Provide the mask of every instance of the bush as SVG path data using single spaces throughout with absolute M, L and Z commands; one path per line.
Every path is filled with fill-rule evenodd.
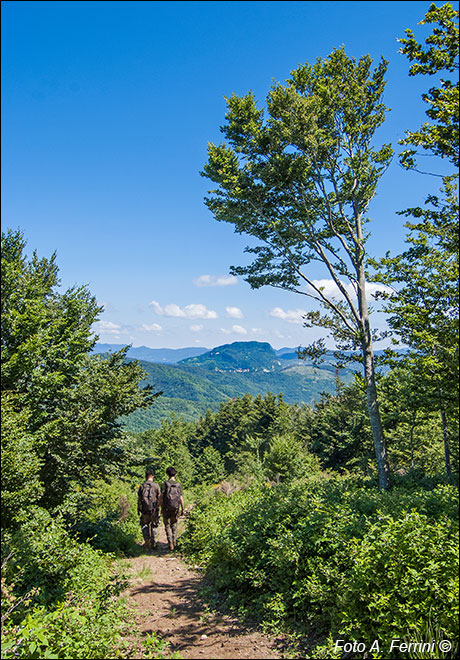
M 70 536 L 60 521 L 54 519 L 43 509 L 36 508 L 30 511 L 30 521 L 22 526 L 13 534 L 6 537 L 1 550 L 11 556 L 6 565 L 4 575 L 6 582 L 14 584 L 15 595 L 21 596 L 32 589 L 35 593 L 34 602 L 46 606 L 62 600 L 67 592 L 85 593 L 97 596 L 104 593 L 112 578 L 110 567 L 110 558 L 95 550 L 87 543 L 80 543 Z
M 80 543 L 71 537 L 59 520 L 54 520 L 44 509 L 29 510 L 30 520 L 4 539 L 2 550 L 6 553 L 2 573 L 2 611 L 6 613 L 6 619 L 2 631 L 2 658 L 63 658 L 74 657 L 97 658 L 111 657 L 113 650 L 121 645 L 128 619 L 127 609 L 118 596 L 125 583 L 123 576 L 115 573 L 111 567 L 111 558 L 94 549 L 87 543 Z
M 454 640 L 458 635 L 458 535 L 451 520 L 445 519 L 435 523 L 425 516 L 413 511 L 396 520 L 386 514 L 370 527 L 364 538 L 353 540 L 350 554 L 353 559 L 350 572 L 339 594 L 333 627 L 340 635 L 352 640 L 368 640 L 379 639 L 387 641 L 396 638 L 423 639 L 427 622 L 431 622 L 441 633 L 443 639 Z
M 301 478 L 310 473 L 320 471 L 320 464 L 318 458 L 308 452 L 303 443 L 292 435 L 287 434 L 280 436 L 275 436 L 271 441 L 267 453 L 265 454 L 263 464 L 266 475 L 271 479 L 279 479 L 283 481 L 287 479 Z
M 101 480 L 96 481 L 89 487 L 82 490 L 77 486 L 69 495 L 63 507 L 66 517 L 74 531 L 78 533 L 80 540 L 89 540 L 92 546 L 107 552 L 122 555 L 129 555 L 135 553 L 137 549 L 136 541 L 141 539 L 141 535 L 137 510 L 137 489 L 141 481 L 137 484 L 132 484 L 119 480 L 115 480 L 108 483 Z
M 431 491 L 397 488 L 390 492 L 383 492 L 362 486 L 360 481 L 350 478 L 313 478 L 273 485 L 256 483 L 227 495 L 216 490 L 192 510 L 189 526 L 182 538 L 181 546 L 187 555 L 206 566 L 208 575 L 225 595 L 226 603 L 245 613 L 251 613 L 270 626 L 302 626 L 314 624 L 316 631 L 327 635 L 329 631 L 351 640 L 370 641 L 395 637 L 423 635 L 427 620 L 441 634 L 454 641 L 457 635 L 456 618 L 458 595 L 458 562 L 455 552 L 458 492 L 454 486 L 442 485 Z M 319 647 L 317 657 L 329 657 L 327 647 L 323 656 Z
M 196 480 L 198 483 L 211 484 L 215 484 L 221 481 L 225 476 L 225 471 L 224 460 L 218 450 L 210 445 L 207 445 L 195 460 L 196 468 Z
M 7 625 L 2 636 L 2 658 L 22 658 L 26 659 L 43 658 L 97 658 L 126 657 L 121 653 L 129 646 L 122 637 L 130 631 L 128 610 L 123 602 L 111 599 L 105 600 L 96 600 L 86 596 L 73 596 L 69 595 L 50 610 L 43 607 L 35 607 L 17 626 Z

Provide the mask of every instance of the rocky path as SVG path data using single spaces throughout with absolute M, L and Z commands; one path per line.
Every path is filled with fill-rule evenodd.
M 141 635 L 157 633 L 160 638 L 169 642 L 171 651 L 177 651 L 183 659 L 275 659 L 282 658 L 281 646 L 282 640 L 272 639 L 260 632 L 239 623 L 237 619 L 224 615 L 209 612 L 205 605 L 200 601 L 199 592 L 203 584 L 203 577 L 197 572 L 192 570 L 181 560 L 179 555 L 168 551 L 164 531 L 161 526 L 158 548 L 150 554 L 145 554 L 128 560 L 132 579 L 127 594 L 130 603 L 134 605 L 137 625 Z

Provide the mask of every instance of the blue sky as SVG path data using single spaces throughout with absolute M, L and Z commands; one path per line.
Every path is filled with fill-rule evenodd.
M 409 62 L 398 51 L 397 39 L 410 26 L 421 39 L 426 32 L 416 26 L 429 7 L 429 2 L 11 2 L 2 2 L 2 201 L 3 227 L 22 228 L 30 249 L 46 257 L 56 250 L 63 287 L 85 283 L 105 308 L 97 328 L 101 341 L 158 347 L 213 346 L 237 340 L 269 341 L 274 347 L 304 345 L 322 333 L 302 327 L 300 314 L 308 299 L 268 287 L 253 292 L 244 281 L 228 278 L 229 266 L 246 263 L 245 238 L 234 234 L 231 226 L 214 220 L 202 201 L 210 183 L 198 174 L 205 163 L 207 143 L 220 141 L 225 111 L 224 94 L 253 92 L 263 102 L 273 80 L 283 81 L 298 64 L 328 55 L 332 49 L 344 44 L 348 55 L 359 57 L 369 52 L 376 60 L 382 55 L 390 61 L 385 102 L 392 109 L 377 138 L 395 145 L 407 129 L 415 129 L 426 119 L 421 94 L 432 81 L 408 76 Z M 370 212 L 373 219 L 370 249 L 376 256 L 402 250 L 405 231 L 397 210 L 420 203 L 436 180 L 401 170 L 396 158 L 383 179 Z M 316 269 L 311 275 L 318 280 L 328 276 Z

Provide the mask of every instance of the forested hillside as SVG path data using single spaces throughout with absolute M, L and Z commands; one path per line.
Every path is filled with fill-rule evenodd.
M 458 658 L 458 482 L 459 466 L 458 389 L 458 13 L 449 3 L 430 7 L 423 20 L 423 43 L 409 28 L 400 43 L 412 76 L 430 76 L 422 101 L 427 104 L 427 121 L 401 135 L 401 186 L 407 172 L 421 177 L 419 149 L 444 168 L 438 176 L 439 190 L 422 205 L 404 209 L 407 249 L 400 254 L 370 255 L 368 239 L 372 230 L 368 210 L 393 156 L 391 145 L 380 143 L 374 134 L 385 118 L 384 91 L 388 62 L 348 56 L 344 47 L 293 70 L 287 82 L 274 84 L 263 108 L 252 94 L 228 97 L 221 144 L 209 143 L 203 174 L 213 182 L 205 202 L 217 220 L 232 223 L 237 232 L 249 235 L 252 263 L 232 269 L 253 287 L 274 286 L 316 300 L 304 317 L 306 329 L 319 326 L 337 346 L 337 354 L 326 351 L 323 338 L 304 348 L 301 360 L 287 349 L 277 352 L 265 342 L 233 342 L 165 365 L 130 358 L 127 347 L 98 354 L 94 329 L 103 309 L 87 286 L 61 287 L 57 257 L 28 252 L 20 229 L 2 232 L 1 276 L 2 461 L 2 657 L 8 660 L 46 658 L 197 658 L 194 637 L 212 612 L 231 615 L 233 630 L 249 625 L 282 641 L 284 658 L 344 659 Z M 153 548 L 164 565 L 182 559 L 205 578 L 200 597 L 207 605 L 201 616 L 191 606 L 187 581 L 176 584 L 177 601 L 189 617 L 178 652 L 169 645 L 166 632 L 176 626 L 177 605 L 169 604 L 164 640 L 158 634 L 153 610 L 141 622 L 125 599 L 127 583 L 164 599 L 168 584 L 126 573 L 129 560 L 147 553 L 154 534 L 142 537 L 141 526 L 157 525 L 157 508 L 150 509 L 148 525 L 137 491 L 145 476 L 162 482 L 168 467 L 176 466 L 188 514 L 178 544 Z M 389 330 L 381 334 L 373 326 L 372 306 L 368 304 L 368 283 L 383 285 L 375 302 L 386 316 Z M 309 273 L 312 260 L 325 265 L 343 298 L 331 296 Z M 374 342 L 391 337 L 391 349 L 376 353 Z M 173 306 L 173 313 L 189 320 L 197 311 Z M 168 516 L 179 516 L 179 504 Z
M 202 355 L 182 361 L 175 365 L 163 365 L 139 361 L 147 377 L 141 383 L 155 387 L 163 393 L 153 406 L 132 413 L 122 421 L 127 430 L 138 431 L 159 426 L 163 419 L 173 413 L 188 421 L 195 421 L 208 410 L 216 411 L 220 403 L 229 398 L 250 394 L 254 396 L 281 392 L 288 403 L 312 403 L 319 400 L 323 392 L 334 393 L 337 388 L 337 376 L 331 354 L 329 362 L 317 367 L 306 361 L 300 360 L 295 353 L 279 358 L 269 345 L 256 342 L 238 342 L 231 345 L 224 345 Z M 353 376 L 350 369 L 341 369 L 338 373 L 341 383 L 349 383 Z

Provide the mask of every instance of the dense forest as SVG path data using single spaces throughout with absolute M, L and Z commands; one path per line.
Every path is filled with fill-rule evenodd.
M 211 145 L 203 174 L 217 185 L 205 202 L 215 216 L 261 242 L 250 249 L 254 263 L 233 269 L 255 288 L 270 285 L 298 292 L 309 280 L 307 264 L 319 259 L 340 284 L 345 277 L 354 288 L 356 301 L 345 288 L 343 300 L 329 299 L 321 289 L 309 290 L 322 309 L 310 312 L 305 325 L 322 327 L 332 335 L 338 350 L 335 358 L 344 369 L 352 359 L 357 375 L 307 404 L 291 403 L 281 394 L 253 389 L 217 403 L 194 420 L 178 407 L 176 414 L 163 418 L 158 428 L 130 431 L 123 423 L 132 413 L 161 406 L 162 383 L 147 384 L 146 365 L 126 357 L 128 347 L 102 355 L 92 352 L 98 339 L 91 330 L 102 309 L 85 285 L 61 291 L 57 258 L 28 254 L 21 230 L 2 232 L 1 328 L 2 332 L 2 658 L 133 658 L 134 617 L 121 596 L 127 580 L 117 559 L 141 552 L 135 493 L 147 466 L 162 475 L 168 465 L 177 465 L 190 513 L 178 546 L 184 557 L 207 573 L 209 603 L 257 621 L 265 630 L 289 635 L 292 657 L 311 658 L 453 658 L 458 656 L 458 217 L 458 14 L 450 4 L 431 6 L 423 21 L 431 33 L 422 44 L 410 29 L 399 43 L 410 64 L 409 75 L 428 76 L 426 123 L 411 128 L 401 140 L 403 168 L 419 171 L 420 150 L 449 170 L 424 205 L 399 210 L 406 219 L 407 249 L 400 255 L 370 255 L 367 250 L 367 209 L 393 155 L 390 145 L 375 145 L 374 132 L 384 119 L 385 60 L 372 67 L 370 56 L 355 60 L 339 49 L 323 60 L 297 68 L 285 85 L 274 85 L 267 101 L 268 123 L 252 95 L 229 98 L 224 133 L 227 144 Z M 376 369 L 374 343 L 378 339 L 367 304 L 366 282 L 385 284 L 380 303 L 387 316 L 394 347 L 381 354 L 385 369 Z M 144 636 L 142 658 L 170 656 L 160 639 Z M 318 361 L 325 355 L 321 341 L 305 349 L 303 357 Z M 191 357 L 185 366 L 192 381 L 198 357 Z M 405 651 L 400 644 L 424 643 L 427 648 Z M 336 640 L 367 647 L 348 652 Z

